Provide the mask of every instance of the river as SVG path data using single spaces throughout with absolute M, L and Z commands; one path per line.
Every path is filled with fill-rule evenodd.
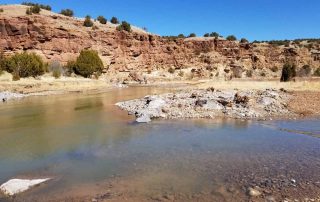
M 224 119 L 210 120 L 156 120 L 148 124 L 135 124 L 134 118 L 115 106 L 115 102 L 141 97 L 145 95 L 171 91 L 167 89 L 145 88 L 128 88 L 96 94 L 76 94 L 32 97 L 0 104 L 0 184 L 12 178 L 34 178 L 49 177 L 53 179 L 45 184 L 35 188 L 16 197 L 15 201 L 40 201 L 70 199 L 94 199 L 121 201 L 125 199 L 136 201 L 176 200 L 181 201 L 245 201 L 249 199 L 247 188 L 257 186 L 261 193 L 260 199 L 268 198 L 281 199 L 287 198 L 296 199 L 308 197 L 320 197 L 320 120 L 269 121 L 259 122 Z M 0 202 L 13 200 L 0 195 Z

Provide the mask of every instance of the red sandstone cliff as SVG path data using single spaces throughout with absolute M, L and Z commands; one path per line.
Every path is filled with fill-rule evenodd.
M 34 51 L 47 60 L 58 60 L 64 63 L 75 58 L 82 49 L 93 49 L 98 51 L 106 67 L 106 72 L 115 73 L 121 71 L 143 71 L 164 70 L 170 68 L 183 69 L 190 68 L 197 77 L 211 77 L 234 74 L 241 76 L 249 75 L 248 72 L 258 75 L 277 76 L 282 65 L 287 61 L 295 62 L 298 66 L 309 65 L 314 68 L 320 67 L 319 44 L 315 44 L 312 48 L 293 44 L 288 47 L 254 43 L 243 43 L 228 41 L 222 39 L 204 38 L 171 39 L 165 38 L 145 32 L 135 27 L 132 33 L 116 31 L 115 25 L 110 24 L 104 25 L 95 22 L 96 29 L 82 27 L 83 21 L 79 19 L 66 17 L 47 11 L 41 11 L 40 15 L 34 15 L 28 16 L 24 14 L 26 6 L 4 6 L 4 12 L 0 14 L 0 48 L 7 54 L 22 51 Z M 276 72 L 274 67 L 279 67 Z

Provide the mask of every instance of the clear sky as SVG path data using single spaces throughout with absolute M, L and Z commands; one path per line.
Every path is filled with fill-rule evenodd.
M 45 0 L 31 0 L 35 2 L 52 5 L 54 11 L 58 12 L 63 8 L 70 8 L 74 10 L 76 16 L 82 17 L 89 14 L 93 17 L 103 15 L 109 19 L 113 16 L 117 16 L 121 20 L 125 20 L 136 26 L 145 27 L 151 32 L 161 35 L 177 35 L 181 33 L 187 35 L 193 32 L 200 36 L 207 32 L 217 32 L 224 36 L 234 34 L 239 38 L 244 37 L 250 40 L 292 39 L 299 38 L 320 38 L 320 0 L 57 0 L 53 1 Z M 1 4 L 21 3 L 21 0 L 0 0 Z

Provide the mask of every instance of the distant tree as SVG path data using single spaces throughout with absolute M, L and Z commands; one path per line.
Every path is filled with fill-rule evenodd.
M 320 77 L 320 67 L 316 69 L 314 73 L 314 76 Z
M 220 35 L 216 32 L 212 32 L 210 35 L 210 37 L 213 37 L 218 38 L 219 36 Z
M 122 21 L 122 22 L 117 28 L 118 31 L 124 31 L 122 30 L 129 32 L 131 32 L 131 26 L 128 22 L 124 21 Z
M 146 32 L 148 31 L 148 28 L 146 27 L 141 28 Z
M 245 38 L 241 38 L 240 42 L 243 43 L 248 43 L 249 41 Z
M 119 20 L 115 17 L 112 17 L 110 22 L 113 24 L 119 24 Z
M 73 10 L 69 9 L 62 9 L 60 13 L 61 14 L 65 16 L 72 17 L 73 17 L 74 13 Z
M 233 35 L 229 35 L 229 37 L 228 35 L 226 39 L 230 41 L 236 41 L 238 39 Z
M 33 5 L 35 6 L 31 6 L 30 9 L 31 13 L 38 14 L 40 13 L 41 9 L 39 5 Z
M 209 37 L 210 35 L 211 34 L 208 33 L 204 34 L 204 37 Z
M 85 18 L 83 25 L 86 27 L 92 27 L 93 25 L 93 23 L 90 16 L 88 14 Z
M 98 16 L 97 19 L 101 24 L 106 24 L 107 23 L 107 19 L 103 16 Z
M 75 73 L 84 77 L 89 77 L 94 74 L 101 74 L 102 72 L 103 66 L 104 68 L 103 63 L 99 56 L 97 52 L 93 50 L 82 50 L 79 56 L 75 62 L 70 62 L 70 67 L 67 68 L 72 68 Z
M 38 4 L 39 3 L 25 2 L 20 3 L 23 5 L 30 6 L 38 6 L 42 9 L 48 10 L 51 11 L 52 9 L 50 5 Z
M 196 37 L 196 34 L 194 33 L 192 33 L 188 36 L 191 37 Z
M 180 34 L 179 33 L 178 38 L 185 38 L 185 35 L 184 34 Z

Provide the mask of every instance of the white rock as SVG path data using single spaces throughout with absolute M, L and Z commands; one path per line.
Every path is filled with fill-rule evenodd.
M 159 99 L 152 100 L 148 105 L 148 108 L 151 109 L 157 109 L 165 105 L 166 103 L 164 100 L 159 98 Z
M 40 184 L 46 181 L 50 180 L 50 178 L 47 178 L 43 179 L 35 179 L 31 180 L 25 179 L 12 179 L 8 181 L 0 186 L 0 190 L 5 194 L 11 196 L 25 191 L 36 185 Z
M 0 101 L 14 99 L 19 99 L 25 97 L 26 97 L 26 95 L 17 93 L 7 92 L 9 91 L 3 91 L 5 92 L 0 92 Z
M 249 188 L 248 190 L 248 194 L 253 197 L 256 197 L 261 195 L 261 192 L 253 188 Z
M 143 114 L 135 120 L 137 121 L 135 122 L 142 123 L 146 123 L 151 122 L 151 119 L 149 115 Z

